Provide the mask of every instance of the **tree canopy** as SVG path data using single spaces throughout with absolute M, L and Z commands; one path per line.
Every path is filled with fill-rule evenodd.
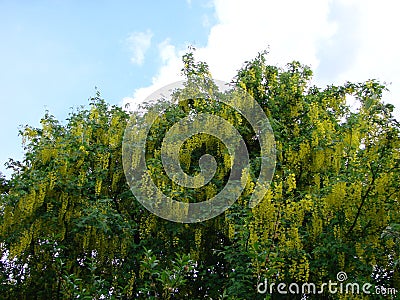
M 220 216 L 201 222 L 189 224 L 172 222 L 158 217 L 147 210 L 135 199 L 125 178 L 122 160 L 122 148 L 125 129 L 131 117 L 140 117 L 140 112 L 128 112 L 119 107 L 108 105 L 98 92 L 90 101 L 90 106 L 79 108 L 71 112 L 66 122 L 61 123 L 46 111 L 39 128 L 25 126 L 21 132 L 25 153 L 22 161 L 9 160 L 8 167 L 14 170 L 10 181 L 0 177 L 1 204 L 0 217 L 0 249 L 2 253 L 0 272 L 0 292 L 7 299 L 266 299 L 301 299 L 303 294 L 260 294 L 256 287 L 267 278 L 270 282 L 323 284 L 335 280 L 338 272 L 346 272 L 349 282 L 400 289 L 400 168 L 400 125 L 393 116 L 393 105 L 384 103 L 381 95 L 387 88 L 375 79 L 360 83 L 347 82 L 340 86 L 332 85 L 321 88 L 311 84 L 313 74 L 310 68 L 295 61 L 282 68 L 268 64 L 266 53 L 262 53 L 242 66 L 231 84 L 246 91 L 257 101 L 268 118 L 274 133 L 276 146 L 276 167 L 270 187 L 260 203 L 251 209 L 248 204 L 260 173 L 260 146 L 256 133 L 242 115 L 218 100 L 219 93 L 204 62 L 195 62 L 193 52 L 183 56 L 184 72 L 188 83 L 201 80 L 209 83 L 209 99 L 187 99 L 175 102 L 153 125 L 146 147 L 146 164 L 152 179 L 163 192 L 181 201 L 200 202 L 218 194 L 227 182 L 231 165 L 229 154 L 221 141 L 211 135 L 199 134 L 188 139 L 180 150 L 181 168 L 189 174 L 199 174 L 199 158 L 206 153 L 215 157 L 217 164 L 216 174 L 208 184 L 198 189 L 188 189 L 177 185 L 165 174 L 160 153 L 163 136 L 179 119 L 205 112 L 216 115 L 229 121 L 244 139 L 249 156 L 250 168 L 245 187 L 238 200 Z M 326 291 L 321 295 L 308 295 L 312 298 L 339 299 L 349 295 L 331 294 Z M 359 108 L 351 108 L 345 100 L 353 96 L 359 103 Z M 192 87 L 189 83 L 174 95 L 178 101 L 183 91 Z M 162 102 L 143 104 L 144 111 Z M 237 180 L 243 180 L 242 174 L 236 174 Z M 353 295 L 361 299 L 364 295 Z

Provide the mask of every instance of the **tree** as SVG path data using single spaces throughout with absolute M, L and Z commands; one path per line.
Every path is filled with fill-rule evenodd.
M 7 181 L 2 173 L 0 171 L 0 193 L 2 194 L 7 192 L 8 191 L 7 182 Z
M 193 175 L 200 174 L 199 159 L 205 153 L 213 155 L 217 163 L 216 173 L 208 185 L 198 189 L 177 187 L 164 171 L 160 154 L 162 136 L 180 119 L 204 112 L 217 115 L 233 124 L 245 141 L 250 161 L 250 169 L 245 188 L 238 200 L 225 213 L 207 221 L 191 224 L 174 223 L 151 214 L 134 198 L 127 184 L 122 165 L 122 146 L 124 131 L 131 117 L 141 118 L 141 112 L 131 114 L 102 100 L 99 93 L 91 99 L 89 109 L 81 108 L 72 112 L 64 126 L 46 112 L 39 129 L 26 126 L 21 132 L 26 153 L 23 162 L 10 161 L 9 166 L 14 169 L 13 175 L 2 190 L 2 207 L 0 232 L 2 253 L 2 294 L 21 299 L 101 298 L 224 299 L 264 299 L 266 295 L 257 292 L 257 286 L 267 278 L 271 282 L 322 284 L 335 279 L 338 272 L 347 272 L 347 282 L 366 283 L 390 287 L 399 285 L 399 251 L 397 226 L 400 222 L 399 192 L 400 128 L 392 114 L 393 105 L 383 103 L 381 99 L 385 86 L 374 80 L 320 88 L 311 85 L 312 71 L 298 62 L 292 62 L 283 69 L 267 64 L 265 52 L 245 64 L 231 84 L 245 90 L 259 103 L 268 117 L 275 134 L 277 160 L 275 174 L 269 190 L 259 205 L 249 209 L 248 203 L 260 172 L 260 145 L 255 131 L 242 115 L 217 100 L 228 95 L 219 91 L 213 83 L 206 63 L 196 63 L 190 51 L 183 58 L 187 84 L 172 95 L 175 101 L 155 123 L 146 145 L 146 161 L 152 179 L 163 192 L 183 201 L 200 202 L 218 194 L 227 182 L 231 165 L 229 154 L 221 141 L 208 134 L 196 135 L 187 140 L 180 151 L 181 165 L 184 171 Z M 208 97 L 181 98 L 193 90 L 200 81 L 206 84 Z M 360 103 L 358 110 L 351 110 L 346 101 L 347 96 L 354 96 Z M 271 298 L 294 299 L 303 295 L 281 295 L 275 291 Z M 161 100 L 143 106 L 144 111 L 166 103 Z M 322 299 L 346 296 L 325 292 Z M 242 180 L 242 174 L 236 174 L 236 180 Z
M 238 73 L 237 83 L 242 84 L 263 105 L 273 125 L 277 142 L 278 160 L 273 185 L 264 202 L 252 212 L 252 219 L 250 223 L 250 240 L 257 254 L 264 253 L 266 261 L 254 261 L 254 267 L 259 270 L 258 277 L 279 274 L 277 279 L 287 282 L 308 282 L 321 283 L 335 280 L 335 274 L 342 270 L 347 273 L 351 282 L 373 282 L 371 275 L 377 266 L 381 266 L 388 272 L 392 269 L 389 253 L 394 253 L 393 240 L 383 241 L 380 235 L 387 225 L 399 221 L 399 123 L 392 117 L 393 105 L 382 103 L 381 98 L 385 87 L 374 80 L 356 84 L 347 82 L 344 86 L 329 86 L 323 90 L 309 85 L 312 73 L 309 69 L 296 62 L 289 64 L 285 72 L 265 64 L 264 58 L 260 56 Z M 360 103 L 360 108 L 353 112 L 346 104 L 346 96 L 354 96 Z
M 42 128 L 25 127 L 21 134 L 24 140 L 26 154 L 23 162 L 19 163 L 10 182 L 10 190 L 5 199 L 4 219 L 1 232 L 6 245 L 8 258 L 13 260 L 13 270 L 18 270 L 19 274 L 13 275 L 13 280 L 5 284 L 11 297 L 59 298 L 62 294 L 67 297 L 68 282 L 64 275 L 75 275 L 87 286 L 96 275 L 84 264 L 93 257 L 105 283 L 95 292 L 102 292 L 113 281 L 115 270 L 120 268 L 121 256 L 126 256 L 126 243 L 133 243 L 135 231 L 134 223 L 127 223 L 128 211 L 134 218 L 135 210 L 134 203 L 127 204 L 124 200 L 126 189 L 120 159 L 119 149 L 127 115 L 120 108 L 114 107 L 109 110 L 109 106 L 97 96 L 91 99 L 91 110 L 82 109 L 71 114 L 65 127 L 47 113 L 41 121 Z M 131 278 L 124 278 L 125 282 Z

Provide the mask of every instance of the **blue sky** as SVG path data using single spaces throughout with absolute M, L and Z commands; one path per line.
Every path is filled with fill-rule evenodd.
M 14 1 L 0 0 L 0 139 L 2 143 L 0 150 L 0 172 L 10 175 L 3 165 L 9 157 L 22 159 L 21 138 L 17 135 L 19 126 L 27 124 L 37 126 L 46 109 L 60 120 L 65 120 L 71 108 L 87 104 L 87 99 L 95 93 L 95 85 L 109 103 L 120 105 L 140 102 L 152 91 L 179 78 L 180 68 L 180 58 L 190 44 L 196 46 L 196 58 L 207 61 L 215 78 L 229 81 L 245 60 L 251 59 L 260 51 L 270 46 L 270 63 L 281 65 L 295 59 L 311 66 L 315 73 L 315 83 L 321 85 L 332 83 L 342 84 L 345 80 L 360 81 L 374 78 L 391 83 L 391 93 L 386 95 L 384 100 L 399 106 L 400 88 L 400 51 L 396 31 L 400 26 L 397 1 L 349 0 L 306 0 L 302 1 L 242 0 L 110 1 L 76 1 L 72 0 L 36 1 Z
M 188 42 L 199 45 L 206 44 L 209 28 L 203 26 L 202 17 L 207 14 L 212 18 L 213 12 L 212 7 L 194 2 L 189 5 L 186 1 L 152 1 L 151 5 L 144 1 L 0 1 L 0 91 L 1 110 L 0 115 L 0 139 L 2 143 L 0 150 L 0 161 L 1 165 L 10 157 L 21 159 L 22 155 L 21 140 L 17 135 L 19 126 L 26 124 L 37 126 L 46 108 L 60 120 L 65 119 L 71 107 L 87 104 L 87 99 L 95 93 L 95 85 L 99 89 L 103 97 L 113 104 L 119 104 L 124 97 L 132 94 L 135 89 L 151 84 L 151 80 L 161 62 L 157 48 L 149 48 L 146 54 L 149 58 L 139 64 L 130 60 L 134 56 L 131 37 L 140 32 L 149 32 L 152 36 L 152 43 L 160 43 L 168 38 L 176 45 L 183 46 Z M 1 166 L 0 171 L 5 172 L 5 168 Z

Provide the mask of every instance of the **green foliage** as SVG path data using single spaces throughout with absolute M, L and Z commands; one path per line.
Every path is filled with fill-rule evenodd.
M 0 294 L 9 299 L 264 299 L 300 299 L 303 295 L 263 295 L 257 292 L 257 285 L 265 279 L 278 283 L 311 282 L 318 284 L 335 280 L 339 270 L 347 273 L 349 282 L 366 283 L 400 288 L 399 262 L 400 258 L 399 237 L 400 211 L 399 199 L 400 127 L 392 115 L 393 106 L 381 102 L 382 93 L 386 88 L 375 80 L 320 88 L 310 85 L 313 71 L 297 62 L 292 62 L 283 69 L 267 64 L 266 53 L 261 53 L 239 71 L 232 84 L 248 91 L 262 107 L 274 130 L 277 148 L 276 172 L 271 187 L 259 205 L 251 209 L 247 206 L 260 170 L 260 148 L 254 131 L 239 113 L 215 100 L 224 96 L 213 83 L 206 63 L 196 63 L 191 52 L 183 57 L 185 74 L 188 80 L 183 92 L 191 92 L 199 79 L 206 83 L 208 98 L 185 99 L 169 109 L 157 120 L 147 144 L 146 159 L 153 180 L 168 195 L 194 202 L 202 201 L 219 192 L 225 186 L 230 166 L 226 151 L 221 142 L 209 135 L 196 135 L 186 141 L 180 155 L 182 168 L 190 175 L 199 173 L 199 158 L 206 153 L 213 154 L 218 164 L 217 171 L 210 184 L 197 190 L 183 189 L 172 182 L 163 170 L 159 151 L 163 135 L 174 124 L 187 115 L 205 112 L 221 116 L 235 126 L 246 142 L 251 164 L 250 178 L 242 195 L 232 207 L 220 216 L 197 224 L 173 223 L 156 217 L 138 203 L 127 186 L 122 167 L 122 138 L 130 114 L 115 106 L 109 106 L 98 94 L 90 100 L 90 107 L 72 111 L 64 126 L 47 112 L 41 121 L 41 128 L 25 127 L 21 132 L 24 142 L 25 156 L 22 162 L 9 160 L 13 175 L 9 182 L 0 177 L 1 199 L 0 249 L 3 257 L 0 269 Z M 345 101 L 351 95 L 361 103 L 358 109 L 352 111 Z M 338 299 L 346 295 L 324 293 L 309 298 Z M 163 101 L 146 105 L 163 105 Z

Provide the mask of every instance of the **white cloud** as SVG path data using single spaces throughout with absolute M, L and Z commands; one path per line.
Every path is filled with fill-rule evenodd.
M 149 30 L 148 30 L 144 32 L 135 32 L 129 35 L 127 39 L 128 46 L 132 54 L 131 58 L 131 62 L 138 65 L 142 65 L 143 64 L 146 51 L 148 50 L 151 44 L 151 40 L 153 36 L 153 33 Z
M 327 21 L 328 7 L 328 0 L 284 1 L 273 1 L 251 0 L 246 2 L 237 0 L 231 1 L 215 0 L 215 9 L 220 23 L 213 27 L 210 33 L 207 46 L 199 51 L 201 58 L 209 62 L 212 73 L 217 77 L 226 80 L 230 80 L 241 66 L 244 61 L 254 58 L 259 52 L 265 49 L 270 45 L 269 61 L 273 64 L 284 64 L 295 59 L 316 67 L 319 63 L 316 44 L 321 40 L 327 39 L 333 34 L 335 29 L 334 24 Z
M 325 83 L 334 83 L 341 84 L 346 81 L 361 82 L 372 78 L 377 79 L 382 82 L 393 83 L 388 86 L 390 90 L 389 94 L 384 94 L 384 101 L 396 105 L 396 115 L 399 119 L 400 113 L 400 75 L 399 71 L 400 65 L 400 44 L 398 40 L 396 31 L 400 26 L 400 19 L 397 15 L 400 8 L 400 4 L 396 1 L 383 0 L 378 2 L 370 0 L 353 0 L 349 3 L 342 0 L 337 4 L 337 15 L 342 14 L 348 15 L 348 19 L 339 20 L 339 26 L 343 27 L 334 38 L 334 42 L 330 50 L 331 53 L 339 53 L 340 55 L 329 54 L 323 58 L 328 68 L 317 71 L 317 78 L 321 76 L 321 81 Z M 352 34 L 347 37 L 343 38 L 349 30 Z M 328 67 L 335 64 L 340 67 Z
M 374 78 L 393 83 L 390 88 L 392 92 L 389 101 L 398 106 L 400 96 L 400 54 L 400 47 L 395 32 L 400 26 L 400 20 L 397 16 L 399 5 L 396 1 L 385 0 L 378 2 L 371 0 L 284 0 L 278 1 L 266 0 L 213 0 L 217 23 L 211 27 L 206 46 L 198 48 L 195 54 L 196 58 L 208 62 L 213 78 L 230 81 L 245 61 L 253 58 L 261 51 L 270 46 L 270 53 L 267 58 L 269 63 L 282 66 L 293 60 L 297 60 L 312 67 L 315 72 L 315 82 L 321 85 L 332 83 L 342 84 L 345 80 L 360 81 Z M 159 45 L 160 53 L 163 63 L 158 73 L 152 80 L 152 86 L 135 91 L 134 98 L 136 102 L 149 91 L 175 80 L 181 68 L 180 57 L 187 49 L 177 49 L 168 40 Z
M 174 45 L 171 45 L 169 39 L 166 39 L 158 45 L 159 53 L 161 59 L 163 64 L 156 75 L 152 79 L 152 83 L 150 86 L 137 89 L 134 93 L 132 97 L 125 97 L 123 100 L 123 108 L 129 103 L 129 109 L 136 109 L 138 105 L 144 101 L 149 95 L 158 89 L 166 85 L 174 82 L 183 79 L 180 72 L 183 66 L 181 62 L 181 57 L 185 52 L 185 50 L 178 51 Z

